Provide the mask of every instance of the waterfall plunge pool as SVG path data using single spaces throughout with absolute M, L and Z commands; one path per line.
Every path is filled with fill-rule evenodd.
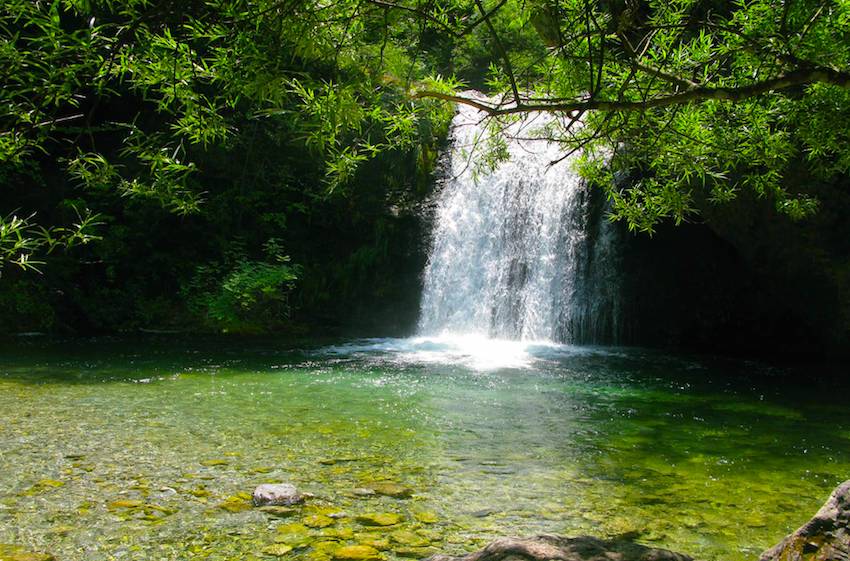
M 835 485 L 850 475 L 850 406 L 845 388 L 814 384 L 759 364 L 664 354 L 640 350 L 517 343 L 471 338 L 374 339 L 283 349 L 274 341 L 150 338 L 59 341 L 20 339 L 4 343 L 0 355 L 0 541 L 52 553 L 60 560 L 131 559 L 264 559 L 263 549 L 278 541 L 296 540 L 304 546 L 289 553 L 287 558 L 324 561 L 339 544 L 374 543 L 389 560 L 433 550 L 462 553 L 498 536 L 542 533 L 612 535 L 630 534 L 642 543 L 682 551 L 704 560 L 749 560 L 810 517 Z M 290 481 L 317 497 L 282 520 L 248 507 L 244 494 L 266 481 Z M 412 497 L 362 496 L 356 489 L 392 482 L 411 489 Z M 362 526 L 355 517 L 371 513 L 397 513 L 402 523 L 384 530 Z M 316 522 L 334 511 L 348 514 L 323 528 Z

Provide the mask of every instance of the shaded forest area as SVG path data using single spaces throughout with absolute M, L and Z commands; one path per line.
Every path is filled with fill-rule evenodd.
M 36 2 L 12 0 L 0 16 L 0 66 L 4 85 L 0 118 L 0 253 L 0 331 L 94 333 L 152 329 L 301 335 L 409 333 L 415 324 L 429 232 L 429 208 L 454 102 L 469 103 L 465 88 L 480 89 L 499 101 L 486 107 L 496 133 L 516 114 L 547 110 L 561 117 L 546 134 L 569 150 L 584 150 L 582 173 L 622 226 L 627 241 L 623 268 L 628 326 L 622 342 L 695 348 L 717 352 L 785 352 L 839 356 L 850 350 L 850 243 L 847 236 L 850 96 L 850 6 L 840 2 L 715 1 L 651 2 L 390 2 L 226 1 Z M 491 165 L 497 165 L 501 147 L 494 142 Z

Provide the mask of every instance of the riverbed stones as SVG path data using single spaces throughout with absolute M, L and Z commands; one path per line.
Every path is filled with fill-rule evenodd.
M 285 544 L 280 543 L 276 543 L 268 546 L 262 549 L 263 554 L 277 557 L 281 557 L 286 555 L 292 551 L 293 547 Z
M 495 540 L 480 550 L 463 556 L 433 555 L 427 561 L 549 561 L 553 560 L 566 561 L 694 561 L 689 556 L 667 550 L 648 547 L 624 540 L 607 540 L 586 536 L 571 538 L 552 535 L 540 535 L 529 538 L 503 538 Z
M 55 561 L 54 555 L 49 554 L 29 551 L 22 546 L 9 544 L 0 544 L 0 561 Z
M 402 521 L 403 517 L 396 513 L 368 513 L 366 514 L 358 515 L 355 520 L 364 526 L 391 526 L 397 524 Z
M 837 487 L 814 517 L 793 533 L 787 536 L 775 546 L 762 554 L 759 561 L 850 561 L 850 479 Z
M 337 561 L 375 561 L 383 558 L 379 551 L 371 546 L 359 544 L 340 547 L 333 552 L 333 558 Z
M 323 514 L 314 514 L 304 518 L 303 523 L 307 527 L 319 529 L 320 528 L 325 528 L 334 524 L 335 520 Z
M 288 518 L 294 516 L 298 511 L 297 509 L 289 507 L 281 506 L 264 506 L 259 508 L 259 510 L 268 515 L 277 518 Z
M 403 499 L 410 498 L 413 493 L 412 489 L 400 484 L 392 482 L 378 482 L 367 485 L 367 488 L 373 490 L 376 494 L 396 498 Z
M 279 483 L 277 484 L 260 484 L 254 491 L 252 497 L 254 506 L 289 506 L 304 502 L 304 495 L 300 493 L 294 485 L 285 483 Z

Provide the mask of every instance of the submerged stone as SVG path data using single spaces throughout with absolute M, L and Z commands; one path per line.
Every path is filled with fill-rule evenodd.
M 391 526 L 397 524 L 402 521 L 403 517 L 401 515 L 394 513 L 367 513 L 356 517 L 357 522 L 367 526 Z
M 351 545 L 336 549 L 333 553 L 333 558 L 339 561 L 369 561 L 381 559 L 383 558 L 378 550 L 368 545 Z
M 393 497 L 394 498 L 408 498 L 412 496 L 413 492 L 410 488 L 397 483 L 389 482 L 381 482 L 368 485 L 368 488 L 372 489 L 376 494 Z
M 303 523 L 306 526 L 312 528 L 325 528 L 334 524 L 335 520 L 326 515 L 320 514 L 314 514 L 304 518 Z
M 367 534 L 358 534 L 354 536 L 358 543 L 372 547 L 378 550 L 386 550 L 390 548 L 390 543 L 388 539 L 382 538 Z
M 401 545 L 413 547 L 423 547 L 430 544 L 430 540 L 409 530 L 396 530 L 391 533 L 390 537 L 392 541 Z
M 234 495 L 226 498 L 225 500 L 218 505 L 219 508 L 232 513 L 243 512 L 252 508 L 251 502 L 245 498 L 238 495 Z
M 295 548 L 305 547 L 315 540 L 310 536 L 310 530 L 305 525 L 298 523 L 283 524 L 277 527 L 277 531 L 278 535 L 273 540 L 278 543 L 284 543 Z
M 437 549 L 430 547 L 399 547 L 392 550 L 397 556 L 405 558 L 424 559 L 437 553 Z
M 438 517 L 436 513 L 429 511 L 418 511 L 413 513 L 415 519 L 421 523 L 426 524 L 434 524 L 438 522 Z
M 22 546 L 10 544 L 0 544 L 0 561 L 55 561 L 54 555 L 49 554 L 29 551 Z
M 22 494 L 29 496 L 42 493 L 54 489 L 61 487 L 65 485 L 63 481 L 51 479 L 42 479 L 37 482 Z
M 203 460 L 198 463 L 203 466 L 209 467 L 224 466 L 229 464 L 228 460 L 220 459 L 206 459 L 208 460 Z
M 286 555 L 293 550 L 293 547 L 285 544 L 277 543 L 268 546 L 262 549 L 262 553 L 266 555 L 274 556 L 279 557 Z
M 293 508 L 282 506 L 264 506 L 259 508 L 260 511 L 271 516 L 278 518 L 287 518 L 292 516 L 296 514 L 299 510 Z
M 144 504 L 144 502 L 140 500 L 123 499 L 117 500 L 108 503 L 107 508 L 108 510 L 131 509 L 141 508 Z
M 268 505 L 277 506 L 289 506 L 300 503 L 304 501 L 304 495 L 300 494 L 294 485 L 284 483 L 282 484 L 263 484 L 258 486 L 253 493 L 253 504 L 256 506 L 264 506 Z
M 332 539 L 343 540 L 352 539 L 354 535 L 353 529 L 345 527 L 347 528 L 326 528 L 322 529 L 319 533 L 322 537 Z

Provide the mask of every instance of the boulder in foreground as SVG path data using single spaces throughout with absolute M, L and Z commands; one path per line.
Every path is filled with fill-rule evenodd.
M 305 497 L 298 491 L 294 485 L 288 484 L 262 484 L 255 489 L 252 496 L 252 501 L 255 506 L 289 506 L 303 502 Z
M 793 533 L 787 536 L 778 544 L 762 554 L 760 561 L 850 561 L 850 479 L 837 487 L 823 506 L 812 519 Z
M 552 535 L 540 535 L 530 538 L 503 538 L 495 540 L 481 550 L 462 556 L 433 555 L 427 561 L 549 561 L 553 560 L 566 561 L 694 561 L 689 556 L 667 550 L 648 547 L 628 541 L 615 539 L 607 540 L 586 536 L 569 538 Z

